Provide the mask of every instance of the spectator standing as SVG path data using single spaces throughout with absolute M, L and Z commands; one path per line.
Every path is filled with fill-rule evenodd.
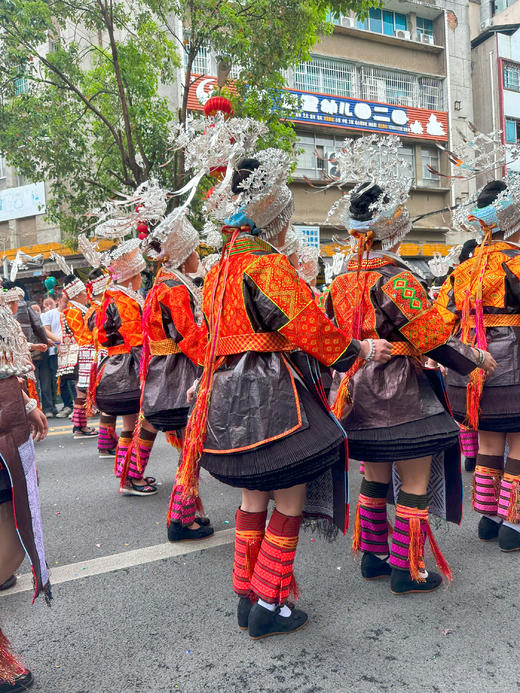
M 56 416 L 58 413 L 56 405 L 57 401 L 57 373 L 58 363 L 57 346 L 50 346 L 47 353 L 42 354 L 40 369 L 40 385 L 42 397 L 42 407 L 47 417 L 52 416 Z M 61 343 L 62 335 L 60 317 L 60 313 L 56 306 L 56 301 L 51 296 L 47 296 L 43 302 L 43 311 L 41 315 L 41 321 L 50 339 L 55 345 Z M 64 407 L 62 411 L 66 411 L 63 416 L 67 416 L 67 406 L 71 408 L 72 399 L 69 392 L 68 387 L 63 387 L 62 398 L 64 402 Z M 70 397 L 67 405 L 67 393 Z

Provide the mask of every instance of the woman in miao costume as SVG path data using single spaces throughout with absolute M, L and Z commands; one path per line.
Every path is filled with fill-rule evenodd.
M 283 246 L 293 209 L 292 195 L 286 183 L 290 163 L 287 155 L 277 150 L 264 150 L 254 158 L 241 160 L 235 165 L 232 180 L 235 213 L 222 227 L 225 241 L 220 263 L 209 271 L 204 284 L 203 309 L 207 331 L 204 367 L 195 405 L 188 422 L 182 460 L 177 481 L 186 493 L 196 494 L 199 464 L 222 482 L 242 489 L 242 503 L 237 512 L 233 586 L 238 598 L 238 624 L 254 638 L 293 632 L 307 624 L 307 613 L 286 603 L 295 586 L 293 567 L 307 488 L 339 466 L 342 480 L 345 467 L 344 433 L 315 394 L 320 384 L 319 378 L 307 388 L 303 375 L 290 360 L 293 350 L 340 369 L 346 370 L 359 354 L 368 357 L 369 343 L 348 339 L 321 313 L 310 290 L 284 256 L 271 245 Z M 389 357 L 389 345 L 383 340 L 376 340 L 371 355 L 381 361 Z M 267 524 L 267 507 L 270 495 L 274 494 L 275 508 Z M 345 501 L 342 497 L 340 524 L 344 523 Z
M 429 510 L 459 523 L 461 518 L 461 494 L 459 428 L 434 390 L 423 364 L 427 356 L 464 374 L 471 373 L 479 362 L 491 371 L 494 363 L 491 357 L 452 338 L 439 312 L 431 304 L 422 283 L 395 253 L 412 226 L 405 204 L 412 178 L 404 173 L 398 157 L 399 138 L 370 136 L 346 141 L 337 154 L 340 184 L 355 180 L 361 181 L 331 208 L 354 240 L 355 250 L 346 272 L 333 281 L 327 299 L 327 313 L 346 333 L 357 339 L 387 338 L 392 344 L 392 359 L 383 364 L 358 360 L 345 375 L 338 390 L 333 409 L 347 432 L 351 457 L 364 460 L 364 475 L 357 510 L 352 548 L 362 551 L 361 572 L 365 579 L 390 577 L 391 591 L 397 594 L 432 591 L 442 584 L 441 574 L 425 571 L 424 546 L 428 538 L 441 573 L 451 580 L 451 572 L 436 543 L 428 520 Z M 387 500 L 388 496 L 396 498 L 396 518 L 390 549 L 388 543 Z M 432 374 L 440 387 L 437 372 Z
M 157 277 L 145 300 L 143 312 L 143 328 L 144 340 L 141 364 L 141 378 L 142 388 L 141 411 L 148 422 L 157 430 L 164 431 L 172 444 L 181 447 L 188 418 L 189 406 L 186 395 L 196 379 L 199 366 L 199 352 L 202 315 L 202 290 L 195 285 L 188 275 L 196 273 L 200 262 L 197 250 L 200 241 L 198 233 L 187 218 L 186 209 L 178 207 L 166 216 L 154 230 L 147 242 L 147 254 L 160 264 Z M 174 486 L 168 512 L 168 540 L 175 541 L 201 539 L 211 536 L 214 531 L 208 519 L 196 516 L 197 507 L 201 511 L 200 498 L 183 496 L 182 489 Z
M 471 258 L 460 264 L 447 279 L 438 297 L 438 306 L 449 328 L 465 342 L 489 350 L 499 364 L 493 374 L 487 374 L 482 370 L 472 373 L 469 379 L 449 370 L 447 378 L 448 394 L 457 420 L 478 431 L 479 437 L 473 488 L 473 509 L 482 515 L 478 527 L 478 537 L 484 541 L 498 540 L 500 549 L 506 552 L 520 550 L 520 270 L 520 190 L 516 180 L 506 181 L 494 180 L 484 186 L 473 200 L 464 205 L 456 214 L 456 225 L 471 230 L 479 229 L 483 235 L 482 243 Z M 509 449 L 504 462 L 506 443 Z

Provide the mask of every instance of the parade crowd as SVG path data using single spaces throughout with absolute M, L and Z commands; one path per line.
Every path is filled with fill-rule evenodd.
M 334 205 L 329 216 L 343 233 L 342 262 L 336 277 L 318 291 L 319 252 L 306 246 L 292 228 L 293 198 L 288 183 L 291 155 L 276 149 L 257 151 L 240 145 L 240 127 L 230 142 L 230 122 L 217 117 L 209 130 L 189 135 L 208 171 L 216 169 L 204 143 L 223 129 L 226 152 L 218 152 L 222 174 L 205 203 L 205 213 L 218 227 L 218 252 L 199 260 L 200 235 L 188 218 L 192 196 L 172 209 L 172 195 L 149 180 L 129 202 L 127 214 L 108 204 L 92 236 L 114 239 L 113 249 L 103 255 L 84 234 L 78 245 L 92 268 L 86 284 L 70 270 L 63 258 L 55 258 L 63 272 L 60 308 L 50 296 L 34 311 L 15 285 L 4 282 L 0 297 L 0 584 L 10 582 L 26 551 L 33 569 L 36 593 L 51 594 L 44 554 L 32 438 L 46 435 L 46 415 L 71 416 L 74 438 L 95 438 L 99 456 L 113 460 L 120 494 L 145 498 L 158 492 L 157 480 L 146 470 L 155 439 L 162 432 L 178 453 L 178 466 L 166 515 L 168 539 L 173 542 L 203 540 L 214 534 L 209 517 L 211 497 L 201 501 L 198 484 L 201 467 L 225 484 L 241 489 L 231 581 L 237 599 L 237 626 L 254 639 L 295 632 L 308 624 L 308 614 L 296 604 L 299 589 L 293 567 L 302 523 L 330 542 L 340 532 L 350 532 L 363 579 L 387 579 L 391 594 L 429 593 L 452 579 L 449 563 L 435 540 L 430 515 L 459 525 L 462 518 L 461 442 L 467 458 L 474 458 L 473 507 L 480 517 L 475 535 L 506 553 L 520 550 L 520 237 L 520 185 L 506 180 L 488 181 L 458 212 L 457 222 L 477 240 L 436 262 L 436 281 L 433 287 L 398 255 L 400 244 L 413 227 L 406 205 L 412 180 L 402 174 L 397 138 L 372 136 L 347 141 L 337 155 L 338 181 L 349 189 Z M 33 677 L 10 651 L 3 634 L 0 643 L 0 691 L 23 691 Z M 353 527 L 348 528 L 348 457 L 362 461 L 363 476 Z M 139 218 L 152 228 L 145 239 L 127 238 Z M 146 294 L 140 287 L 147 263 L 155 267 L 155 281 Z M 426 545 L 430 546 L 436 570 L 426 567 Z M 88 425 L 92 415 L 99 414 L 99 427 Z M 58 390 L 65 408 L 55 410 Z M 194 165 L 193 187 L 201 180 Z M 39 377 L 39 403 L 34 382 Z

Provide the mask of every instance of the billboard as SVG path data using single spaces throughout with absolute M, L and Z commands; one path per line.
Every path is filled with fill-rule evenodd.
M 46 210 L 45 185 L 42 181 L 37 183 L 5 189 L 0 191 L 0 222 L 18 219 L 32 216 L 44 214 Z
M 406 106 L 392 105 L 373 101 L 322 94 L 291 89 L 283 89 L 286 93 L 295 96 L 297 104 L 288 120 L 338 128 L 344 128 L 369 132 L 375 132 L 429 140 L 448 141 L 448 117 L 446 112 Z M 202 110 L 204 104 L 217 84 L 215 77 L 201 75 L 196 77 L 189 91 L 188 108 L 192 110 Z

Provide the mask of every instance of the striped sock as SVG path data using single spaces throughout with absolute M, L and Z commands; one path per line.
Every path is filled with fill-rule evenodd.
M 400 490 L 398 496 L 396 510 L 396 518 L 392 538 L 391 554 L 389 561 L 393 568 L 408 571 L 414 581 L 423 582 L 425 578 L 424 548 L 426 539 L 428 539 L 438 567 L 444 576 L 448 579 L 452 579 L 451 571 L 436 542 L 428 520 L 428 495 L 409 494 Z
M 236 515 L 235 549 L 233 569 L 233 590 L 240 597 L 251 597 L 251 580 L 265 532 L 265 527 L 267 516 L 267 511 L 252 513 L 243 511 L 239 508 Z
M 509 523 L 516 524 L 520 523 L 520 460 L 508 457 L 505 466 L 505 472 L 501 484 L 498 505 L 498 515 Z
M 168 516 L 168 525 L 172 522 L 179 522 L 183 525 L 188 526 L 192 524 L 195 520 L 196 514 L 196 505 L 195 498 L 191 496 L 183 498 L 182 493 L 183 487 L 176 485 L 172 490 L 170 501 Z
M 352 545 L 354 552 L 361 551 L 385 555 L 389 554 L 388 538 L 387 503 L 386 499 L 389 483 L 369 482 L 364 477 L 362 481 L 360 494 L 357 507 L 354 533 Z
M 73 408 L 72 423 L 74 428 L 79 428 L 81 429 L 87 426 L 87 419 L 86 415 L 85 402 L 82 400 L 75 400 Z
M 498 510 L 498 500 L 503 464 L 503 458 L 499 456 L 484 455 L 479 453 L 477 456 L 473 480 L 473 508 L 476 512 L 487 515 L 496 515 Z
M 478 432 L 474 430 L 466 428 L 461 425 L 460 428 L 460 442 L 463 455 L 467 458 L 473 458 L 477 456 L 479 447 L 478 438 Z
M 144 430 L 143 431 L 133 447 L 131 452 L 131 456 L 128 473 L 128 478 L 140 479 L 144 475 L 149 459 L 156 435 L 157 434 Z
M 121 477 L 122 472 L 124 467 L 126 456 L 128 452 L 128 449 L 132 441 L 132 431 L 122 431 L 119 438 L 116 450 L 115 464 L 114 471 L 116 477 Z
M 251 588 L 257 597 L 269 603 L 284 604 L 292 592 L 296 599 L 298 590 L 293 571 L 293 567 L 301 521 L 301 517 L 286 516 L 275 509 L 271 517 L 262 542 L 251 580 Z

